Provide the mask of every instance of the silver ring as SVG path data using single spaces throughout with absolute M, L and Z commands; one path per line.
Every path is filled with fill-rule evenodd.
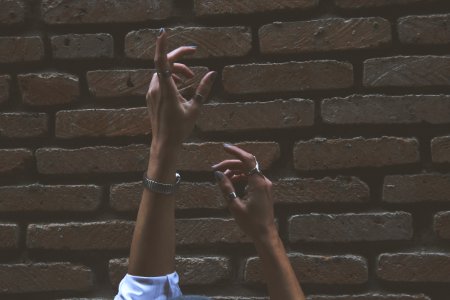
M 159 71 L 157 70 L 156 72 L 159 78 L 167 78 L 171 77 L 172 73 L 172 71 L 168 69 L 169 70 L 165 70 Z
M 258 174 L 263 175 L 259 167 L 259 165 L 258 161 L 257 161 L 255 156 L 253 156 L 253 157 L 255 161 L 255 167 L 246 174 L 248 176 L 250 176 L 254 174 Z
M 235 192 L 232 192 L 228 194 L 228 199 L 231 201 L 235 199 L 236 197 L 237 199 L 237 196 Z

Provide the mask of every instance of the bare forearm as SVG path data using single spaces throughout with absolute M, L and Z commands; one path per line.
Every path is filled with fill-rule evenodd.
M 305 298 L 289 260 L 285 252 L 285 249 L 279 237 L 278 233 L 274 230 L 270 234 L 255 241 L 255 245 L 262 262 L 263 273 L 267 283 L 270 299 L 275 300 L 304 300 Z
M 175 248 L 175 230 L 174 217 L 175 199 L 173 195 L 166 195 L 152 192 L 147 189 L 144 189 L 139 209 L 131 246 L 129 262 L 128 273 L 132 275 L 143 276 L 159 276 L 171 273 L 175 270 L 174 264 Z M 169 183 L 173 183 L 175 179 L 176 163 L 177 151 L 173 149 L 161 151 L 156 151 L 152 149 L 149 161 L 147 173 L 147 177 L 159 182 Z

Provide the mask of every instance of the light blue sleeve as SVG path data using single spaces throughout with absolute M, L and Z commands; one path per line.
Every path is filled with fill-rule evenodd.
M 179 279 L 178 273 L 175 270 L 174 272 L 163 276 L 151 277 L 136 276 L 128 274 L 126 274 L 119 284 L 118 294 L 115 296 L 114 300 L 167 300 L 183 295 L 178 285 Z

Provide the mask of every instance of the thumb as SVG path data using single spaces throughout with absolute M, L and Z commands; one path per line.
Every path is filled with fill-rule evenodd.
M 234 187 L 230 179 L 223 173 L 219 171 L 214 171 L 214 175 L 218 184 L 227 203 L 229 209 L 233 215 L 239 214 L 238 215 L 243 213 L 245 208 L 244 204 L 239 197 L 233 195 L 235 191 Z

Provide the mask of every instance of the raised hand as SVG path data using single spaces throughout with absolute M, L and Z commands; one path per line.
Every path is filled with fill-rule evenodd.
M 247 174 L 256 167 L 256 158 L 251 154 L 243 150 L 236 146 L 224 144 L 224 150 L 233 155 L 236 159 L 225 160 L 213 166 L 215 171 L 215 176 L 225 198 L 228 202 L 228 206 L 233 216 L 241 229 L 255 241 L 261 240 L 269 234 L 276 232 L 274 220 L 272 189 L 272 182 L 261 173 L 255 172 L 251 175 Z M 237 181 L 246 181 L 247 185 L 245 195 L 242 199 L 236 196 L 234 185 Z
M 197 48 L 185 46 L 180 47 L 167 54 L 167 32 L 162 28 L 156 42 L 156 50 L 154 59 L 156 71 L 152 78 L 146 98 L 151 120 L 152 132 L 152 151 L 171 148 L 179 148 L 183 142 L 192 131 L 199 113 L 201 105 L 205 102 L 208 97 L 217 74 L 215 71 L 208 72 L 202 79 L 196 90 L 194 97 L 188 100 L 183 97 L 176 86 L 176 81 L 181 81 L 180 74 L 192 79 L 194 75 L 191 69 L 184 64 L 175 62 L 185 56 L 195 52 Z

